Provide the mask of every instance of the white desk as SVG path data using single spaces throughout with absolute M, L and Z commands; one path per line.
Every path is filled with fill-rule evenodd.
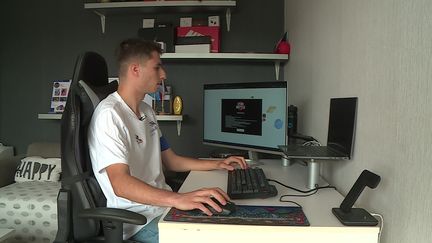
M 259 226 L 192 223 L 163 221 L 163 219 L 170 209 L 167 209 L 159 222 L 159 237 L 160 243 L 201 242 L 209 243 L 214 242 L 249 242 L 272 243 L 276 242 L 329 243 L 378 243 L 379 227 L 349 227 L 342 225 L 332 213 L 331 208 L 339 206 L 343 199 L 342 195 L 333 189 L 321 189 L 315 194 L 306 198 L 296 197 L 286 197 L 285 200 L 292 200 L 303 206 L 303 210 L 309 221 L 311 226 Z M 283 167 L 280 160 L 263 160 L 262 167 L 268 179 L 275 179 L 285 184 L 301 189 L 306 190 L 308 176 L 306 167 L 296 164 L 287 167 Z M 180 192 L 187 192 L 204 187 L 219 187 L 226 191 L 227 179 L 227 172 L 223 171 L 194 172 L 190 173 L 185 182 L 180 189 Z M 239 205 L 254 205 L 295 206 L 289 203 L 279 202 L 280 195 L 289 194 L 295 194 L 295 192 L 276 184 L 279 193 L 277 197 L 262 199 L 232 200 Z M 325 181 L 321 181 L 320 185 L 326 185 Z
M 2 242 L 12 235 L 15 230 L 14 229 L 10 229 L 0 228 L 0 242 Z

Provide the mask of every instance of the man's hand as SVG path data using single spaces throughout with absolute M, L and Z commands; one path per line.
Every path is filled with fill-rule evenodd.
M 248 166 L 244 158 L 240 156 L 231 156 L 225 159 L 226 160 L 220 161 L 218 162 L 217 167 L 219 169 L 233 170 L 236 168 L 232 165 L 238 164 L 240 167 L 240 168 L 244 169 L 248 168 Z
M 224 160 L 207 159 L 195 159 L 177 155 L 172 149 L 167 149 L 162 152 L 162 161 L 165 166 L 168 170 L 179 172 L 195 170 L 193 171 L 205 171 L 218 169 L 233 170 L 236 166 L 236 164 L 243 169 L 247 168 L 248 166 L 244 158 L 240 156 L 231 156 Z
M 204 205 L 207 204 L 216 210 L 216 211 L 221 212 L 222 208 L 215 203 L 211 198 L 212 196 L 219 201 L 223 205 L 225 205 L 229 199 L 228 195 L 220 188 L 205 188 L 186 193 L 178 193 L 174 203 L 174 207 L 181 210 L 189 210 L 198 209 L 210 216 L 212 215 L 211 211 Z

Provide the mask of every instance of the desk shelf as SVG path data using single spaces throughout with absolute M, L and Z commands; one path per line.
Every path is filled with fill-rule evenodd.
M 177 132 L 178 136 L 180 136 L 181 130 L 181 123 L 183 120 L 183 115 L 157 115 L 156 117 L 158 121 L 176 121 L 177 125 Z M 46 113 L 42 113 L 44 114 L 38 114 L 38 119 L 49 120 L 59 120 L 62 118 L 62 114 Z
M 142 1 L 120 2 L 92 3 L 84 3 L 84 9 L 91 10 L 100 17 L 102 29 L 102 33 L 105 33 L 105 21 L 107 15 L 124 14 L 143 14 L 167 12 L 185 13 L 196 12 L 220 12 L 225 11 L 227 26 L 227 30 L 230 31 L 231 9 L 236 7 L 236 1 L 196 1 Z

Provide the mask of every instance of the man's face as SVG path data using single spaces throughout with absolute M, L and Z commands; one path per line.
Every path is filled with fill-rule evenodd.
M 165 71 L 162 66 L 159 53 L 158 54 L 155 50 L 154 53 L 153 51 L 150 59 L 149 59 L 144 63 L 140 64 L 140 71 L 141 69 L 140 75 L 141 83 L 145 93 L 152 93 L 156 91 L 159 83 L 160 85 L 162 81 L 162 80 L 166 79 L 166 75 Z

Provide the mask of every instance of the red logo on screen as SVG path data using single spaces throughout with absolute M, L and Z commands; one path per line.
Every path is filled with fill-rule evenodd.
M 245 110 L 245 106 L 244 102 L 238 102 L 236 106 L 236 109 L 240 111 L 241 111 Z

